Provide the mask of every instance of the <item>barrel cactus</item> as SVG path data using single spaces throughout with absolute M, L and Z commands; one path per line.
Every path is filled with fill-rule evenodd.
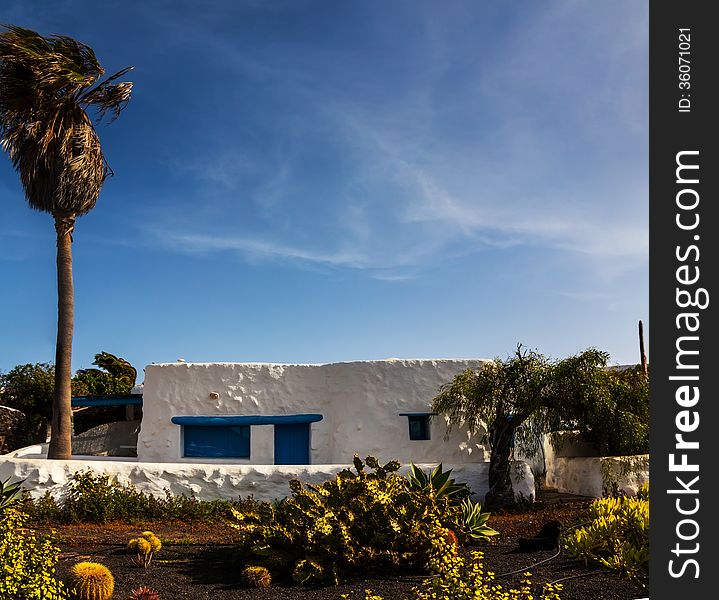
M 150 543 L 150 551 L 153 553 L 159 552 L 161 550 L 162 546 L 161 542 L 157 536 L 151 531 L 146 531 L 142 533 L 142 537 Z
M 66 578 L 65 582 L 75 600 L 107 600 L 112 596 L 114 589 L 114 579 L 108 568 L 101 564 L 93 562 L 80 562 L 71 567 Z
M 265 588 L 270 586 L 272 581 L 271 575 L 267 568 L 260 566 L 246 566 L 242 572 L 242 579 L 244 584 L 249 587 L 258 588 Z
M 127 545 L 127 551 L 137 555 L 133 562 L 147 568 L 150 564 L 155 553 L 161 551 L 162 544 L 159 538 L 151 531 L 143 531 L 140 537 L 131 539 Z

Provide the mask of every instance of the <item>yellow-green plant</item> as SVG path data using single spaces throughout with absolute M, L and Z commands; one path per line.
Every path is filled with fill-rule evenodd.
M 422 569 L 427 559 L 430 535 L 435 528 L 441 527 L 441 519 L 449 510 L 448 498 L 437 498 L 431 491 L 410 489 L 407 479 L 397 474 L 400 465 L 396 460 L 381 466 L 374 457 L 367 457 L 366 463 L 354 456 L 355 472 L 345 469 L 333 479 L 318 485 L 304 485 L 296 479 L 290 482 L 292 497 L 275 504 L 261 503 L 253 509 L 243 511 L 233 510 L 234 520 L 231 525 L 243 534 L 242 550 L 255 562 L 261 562 L 283 577 L 305 583 L 314 582 L 321 578 L 334 581 L 359 569 L 368 572 L 396 571 L 400 569 Z M 320 571 L 304 572 L 311 562 L 320 566 Z
M 531 574 L 525 572 L 519 589 L 505 589 L 497 583 L 493 572 L 485 570 L 483 563 L 483 552 L 473 550 L 470 561 L 448 550 L 446 539 L 439 535 L 432 539 L 433 550 L 427 567 L 438 576 L 424 581 L 421 587 L 413 588 L 415 600 L 533 600 Z M 541 600 L 560 600 L 561 585 L 547 584 L 540 596 Z
M 475 503 L 466 497 L 460 504 L 461 511 L 457 517 L 456 522 L 459 530 L 472 542 L 487 541 L 492 537 L 500 533 L 487 525 L 487 521 L 492 513 L 484 511 L 479 503 Z
M 546 584 L 538 597 L 532 594 L 531 573 L 524 573 L 519 588 L 506 589 L 497 583 L 494 573 L 485 569 L 483 563 L 483 553 L 479 551 L 472 551 L 469 561 L 453 552 L 439 530 L 432 540 L 433 551 L 427 566 L 437 576 L 425 580 L 422 585 L 412 589 L 414 600 L 560 600 L 561 584 Z M 383 600 L 382 597 L 374 595 L 371 590 L 365 590 L 365 600 Z
M 142 538 L 147 540 L 150 544 L 151 551 L 153 554 L 158 552 L 161 550 L 162 546 L 160 539 L 151 531 L 145 531 L 141 534 Z
M 33 531 L 24 528 L 28 516 L 14 508 L 6 508 L 0 520 L 0 599 L 5 600 L 23 600 L 30 599 L 55 600 L 65 600 L 69 597 L 65 586 L 55 578 L 55 566 L 58 559 L 59 549 L 54 546 L 52 537 L 38 538 Z
M 109 569 L 100 563 L 92 562 L 80 562 L 71 567 L 66 577 L 65 583 L 70 590 L 71 596 L 74 600 L 107 600 L 112 596 L 114 589 L 114 579 Z
M 612 497 L 595 500 L 590 506 L 589 515 L 591 520 L 589 524 L 570 533 L 565 543 L 568 550 L 587 564 L 596 564 L 618 571 L 641 584 L 645 584 L 648 572 L 649 556 L 649 512 L 648 487 L 642 487 L 636 497 Z
M 242 572 L 242 581 L 247 587 L 260 588 L 265 588 L 270 586 L 272 582 L 272 578 L 268 568 L 261 566 L 246 566 Z

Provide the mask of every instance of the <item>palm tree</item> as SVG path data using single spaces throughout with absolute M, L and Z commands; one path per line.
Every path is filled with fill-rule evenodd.
M 89 212 L 95 205 L 104 181 L 111 172 L 101 150 L 100 142 L 86 109 L 93 108 L 100 121 L 109 112 L 116 119 L 130 98 L 133 83 L 116 81 L 134 67 L 128 67 L 101 81 L 104 71 L 91 48 L 69 37 L 54 35 L 46 38 L 33 31 L 13 25 L 3 25 L 0 31 L 0 141 L 19 174 L 30 207 L 51 214 L 54 219 L 57 243 L 58 323 L 51 437 L 47 458 L 67 459 L 71 457 L 71 370 L 74 300 L 72 269 L 72 235 L 76 218 Z

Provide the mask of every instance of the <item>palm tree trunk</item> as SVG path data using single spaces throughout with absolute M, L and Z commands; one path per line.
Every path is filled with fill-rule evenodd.
M 71 367 L 74 320 L 74 291 L 72 269 L 72 233 L 76 217 L 72 216 L 55 214 L 55 226 L 57 234 L 58 317 L 55 371 L 55 384 L 53 402 L 51 436 L 48 452 L 48 459 L 70 459 L 72 451 L 71 445 L 72 427 L 71 396 Z

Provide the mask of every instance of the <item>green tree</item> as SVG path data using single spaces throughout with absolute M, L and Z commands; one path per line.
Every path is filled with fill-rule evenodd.
M 2 145 L 19 174 L 26 198 L 31 208 L 52 214 L 55 224 L 57 248 L 58 316 L 51 440 L 47 458 L 67 459 L 71 457 L 71 367 L 74 314 L 74 292 L 72 270 L 72 236 L 76 218 L 89 212 L 95 205 L 104 182 L 110 171 L 102 152 L 100 142 L 86 109 L 96 110 L 99 120 L 109 112 L 116 118 L 130 99 L 132 83 L 116 81 L 133 67 L 129 67 L 101 81 L 104 71 L 90 47 L 66 36 L 43 37 L 32 30 L 6 24 L 0 35 L 0 134 Z
M 578 429 L 586 439 L 595 443 L 601 452 L 642 450 L 648 434 L 648 379 L 638 368 L 624 372 L 607 369 L 608 354 L 595 349 L 589 349 L 575 356 L 554 363 L 537 352 L 523 350 L 520 344 L 513 356 L 488 363 L 479 371 L 467 370 L 442 387 L 433 401 L 433 411 L 448 414 L 450 426 L 463 423 L 474 433 L 488 425 L 488 439 L 491 450 L 489 469 L 489 489 L 484 502 L 489 509 L 513 504 L 514 498 L 511 482 L 511 458 L 515 442 L 525 451 L 531 451 L 538 434 L 569 428 Z M 621 436 L 621 441 L 613 439 Z
M 55 367 L 50 363 L 16 365 L 9 373 L 0 373 L 0 405 L 16 408 L 25 414 L 32 439 L 45 442 L 46 426 L 52 416 L 52 403 L 55 384 Z M 128 361 L 106 352 L 96 353 L 94 363 L 103 369 L 94 369 L 78 370 L 71 382 L 72 396 L 126 394 L 130 392 L 135 383 L 136 371 Z
M 6 373 L 0 375 L 0 404 L 20 410 L 25 414 L 32 439 L 38 441 L 45 441 L 45 427 L 52 415 L 52 399 L 54 387 L 54 366 L 48 363 L 18 365 Z
M 102 368 L 98 369 L 88 369 L 78 370 L 72 382 L 79 390 L 82 385 L 84 393 L 81 395 L 97 395 L 126 394 L 131 391 L 135 383 L 137 373 L 135 368 L 126 360 L 106 352 L 96 354 L 93 364 Z

